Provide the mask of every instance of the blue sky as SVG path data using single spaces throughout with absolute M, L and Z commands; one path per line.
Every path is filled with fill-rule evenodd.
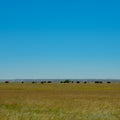
M 120 78 L 120 6 L 120 1 L 116 0 L 103 0 L 99 1 L 95 0 L 86 0 L 82 1 L 74 0 L 57 0 L 43 0 L 45 1 L 37 0 L 17 0 L 5 0 L 0 2 L 0 79 L 25 78 Z

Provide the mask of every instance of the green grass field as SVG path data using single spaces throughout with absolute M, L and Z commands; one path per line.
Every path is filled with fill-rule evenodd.
M 3 83 L 0 83 L 0 120 L 120 120 L 120 83 L 116 83 L 108 84 L 107 83 L 99 84 L 90 83 L 86 84 L 80 83 L 81 84 L 72 83 L 66 84 L 60 83 L 44 84 L 36 83 L 38 84 L 26 83 L 23 84 L 19 83 L 11 83 L 7 84 Z

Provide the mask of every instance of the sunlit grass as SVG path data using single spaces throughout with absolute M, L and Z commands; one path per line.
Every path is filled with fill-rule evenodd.
M 92 83 L 84 84 L 83 83 L 77 84 L 76 83 L 72 84 L 71 83 L 67 84 L 57 83 L 48 84 L 44 84 L 36 83 L 38 84 L 26 83 L 23 84 L 19 83 L 11 83 L 7 84 L 3 83 L 0 83 L 0 120 L 120 120 L 120 83 L 116 83 L 108 84 L 105 83 L 101 84 L 96 84 Z

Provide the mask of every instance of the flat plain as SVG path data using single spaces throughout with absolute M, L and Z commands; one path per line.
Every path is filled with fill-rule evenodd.
M 0 83 L 0 120 L 120 120 L 120 83 L 113 83 L 109 84 L 105 83 L 100 84 L 90 83 L 85 84 L 81 83 L 77 84 L 78 83 L 47 83 L 43 84 L 39 83 L 31 84 L 33 83 L 7 83 L 9 84 L 4 83 Z

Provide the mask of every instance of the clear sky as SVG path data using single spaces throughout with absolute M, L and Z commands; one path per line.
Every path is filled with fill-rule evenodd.
M 0 3 L 0 79 L 25 78 L 120 78 L 120 0 L 1 0 Z

